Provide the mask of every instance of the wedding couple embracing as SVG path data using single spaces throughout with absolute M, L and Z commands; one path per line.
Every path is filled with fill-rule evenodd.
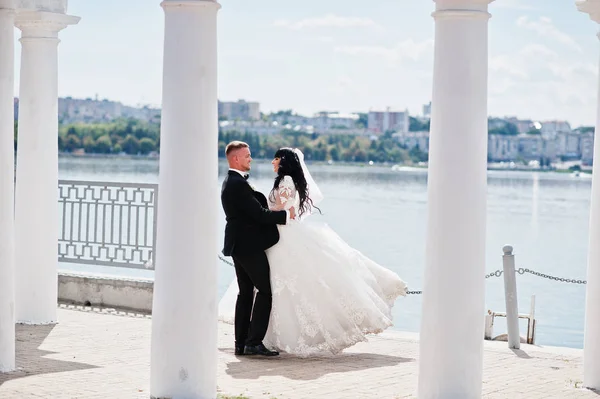
M 316 206 L 324 197 L 307 169 L 301 152 L 297 149 L 283 148 L 277 151 L 272 162 L 275 177 L 273 187 L 267 197 L 255 190 L 247 181 L 252 161 L 250 148 L 245 142 L 235 141 L 227 144 L 226 151 L 229 169 L 222 186 L 221 198 L 226 218 L 225 236 L 223 254 L 233 258 L 237 280 L 232 282 L 219 305 L 219 319 L 235 325 L 235 355 L 277 356 L 281 351 L 303 357 L 319 353 L 337 353 L 365 339 L 365 335 L 381 332 L 392 324 L 391 309 L 397 297 L 406 295 L 406 285 L 397 274 L 379 265 L 351 247 L 325 224 L 308 217 L 321 210 Z

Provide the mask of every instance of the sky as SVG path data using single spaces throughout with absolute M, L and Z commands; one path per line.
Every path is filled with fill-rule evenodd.
M 392 107 L 418 116 L 431 97 L 432 80 L 434 20 L 431 16 L 435 3 L 427 0 L 315 0 L 293 1 L 269 0 L 220 0 L 222 7 L 218 15 L 218 93 L 220 101 L 259 101 L 263 112 L 291 109 L 306 116 L 319 111 L 364 112 Z M 512 116 L 536 120 L 567 120 L 574 126 L 594 125 L 596 118 L 600 43 L 596 35 L 599 27 L 570 0 L 496 0 L 488 6 L 492 17 L 489 22 L 489 116 Z M 78 25 L 68 27 L 60 33 L 59 58 L 59 96 L 108 99 L 131 105 L 160 106 L 161 98 L 164 13 L 157 0 L 70 0 L 68 13 L 82 18 Z M 18 92 L 20 47 L 16 30 L 16 96 Z

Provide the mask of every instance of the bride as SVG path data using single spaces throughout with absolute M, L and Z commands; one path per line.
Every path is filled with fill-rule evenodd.
M 287 210 L 294 207 L 298 216 L 287 225 L 278 225 L 280 236 L 278 244 L 266 250 L 270 268 L 272 292 L 272 307 L 268 330 L 264 341 L 267 346 L 285 352 L 304 357 L 323 352 L 337 353 L 361 341 L 366 341 L 365 335 L 380 332 L 392 325 L 391 309 L 397 297 L 406 295 L 406 284 L 393 272 L 379 265 L 351 247 L 326 225 L 307 218 L 315 211 L 323 196 L 307 169 L 300 150 L 283 148 L 276 152 L 272 164 L 276 176 L 273 188 L 268 197 L 270 210 Z M 238 284 L 233 280 L 219 305 L 219 318 L 224 322 L 233 323 Z

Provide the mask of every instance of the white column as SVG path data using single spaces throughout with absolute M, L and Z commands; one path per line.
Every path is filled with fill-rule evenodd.
M 594 142 L 594 157 L 590 214 L 589 230 L 588 263 L 586 293 L 586 306 L 584 336 L 584 386 L 591 388 L 600 389 L 600 140 L 597 133 Z M 591 19 L 600 24 L 600 0 L 588 0 L 577 2 L 578 9 L 583 12 L 588 13 Z M 596 133 L 600 132 L 600 103 L 599 101 L 597 112 Z M 598 99 L 600 102 L 600 89 L 599 89 Z
M 28 11 L 17 14 L 16 25 L 22 32 L 20 41 L 22 45 L 21 60 L 16 193 L 15 202 L 16 244 L 16 317 L 18 322 L 37 324 L 56 322 L 57 294 L 57 270 L 58 220 L 58 114 L 58 32 L 71 24 L 77 23 L 79 18 L 57 13 Z
M 436 0 L 436 11 L 432 14 L 435 21 L 434 69 L 428 183 L 428 217 L 420 344 L 418 397 L 422 399 L 464 398 L 481 398 L 482 378 L 482 363 L 484 328 L 486 216 L 487 164 L 487 122 L 488 22 L 490 15 L 487 11 L 489 0 Z
M 14 290 L 14 128 L 13 100 L 14 80 L 14 11 L 12 0 L 6 1 L 0 0 L 0 373 L 15 370 L 15 316 L 14 309 L 15 305 Z
M 153 310 L 151 350 L 151 396 L 155 398 L 191 399 L 216 397 L 217 350 L 217 256 L 219 246 L 217 239 L 219 200 L 218 174 L 217 77 L 217 12 L 220 6 L 216 1 L 202 0 L 166 0 L 162 4 L 165 14 L 162 111 L 157 246 Z

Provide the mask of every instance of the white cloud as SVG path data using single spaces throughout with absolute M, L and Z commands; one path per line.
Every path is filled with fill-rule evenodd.
M 531 10 L 535 9 L 533 6 L 524 4 L 524 1 L 520 0 L 504 0 L 492 3 L 492 7 L 519 10 Z
M 551 65 L 558 56 L 558 54 L 547 47 L 540 44 L 530 44 L 513 54 L 503 54 L 490 57 L 489 62 L 489 68 L 491 73 L 505 73 L 515 78 L 529 79 L 531 76 L 532 69 L 539 66 L 538 61 L 546 65 Z
M 536 32 L 537 34 L 546 38 L 551 39 L 570 47 L 578 52 L 582 52 L 582 48 L 571 36 L 557 28 L 553 23 L 551 19 L 547 17 L 540 17 L 537 21 L 531 20 L 526 16 L 522 16 L 517 19 L 517 26 Z
M 501 95 L 507 92 L 518 84 L 511 78 L 507 77 L 500 79 L 492 79 L 489 86 L 489 96 L 492 97 L 497 95 Z
M 363 92 L 368 89 L 362 84 L 356 81 L 347 75 L 339 75 L 332 83 L 328 88 L 329 92 L 333 93 L 337 95 L 352 94 Z
M 415 61 L 419 60 L 424 55 L 432 51 L 433 47 L 433 40 L 427 40 L 420 42 L 416 42 L 412 39 L 408 39 L 393 47 L 377 46 L 341 46 L 335 47 L 334 51 L 338 53 L 354 56 L 376 57 L 381 58 L 393 63 L 396 63 L 404 59 L 409 59 Z
M 527 78 L 529 75 L 525 68 L 520 65 L 514 61 L 514 58 L 506 55 L 500 55 L 489 58 L 489 67 L 490 71 L 497 72 L 505 72 L 510 75 L 523 78 Z
M 576 125 L 593 121 L 596 111 L 596 92 L 598 76 L 598 66 L 588 61 L 577 61 L 570 57 L 565 57 L 540 44 L 529 44 L 509 54 L 496 55 L 490 58 L 489 95 L 489 110 L 491 114 L 502 115 L 508 114 L 537 120 L 556 119 L 568 120 Z
M 317 37 L 316 40 L 323 43 L 332 43 L 336 40 L 333 37 L 329 36 L 319 36 L 321 37 Z
M 328 14 L 324 16 L 308 18 L 296 21 L 291 21 L 283 19 L 274 22 L 274 26 L 295 30 L 321 28 L 379 28 L 375 21 L 369 18 L 353 17 L 345 17 L 332 14 Z
M 547 66 L 548 70 L 556 77 L 561 79 L 565 82 L 581 78 L 588 79 L 593 79 L 597 76 L 598 72 L 598 67 L 595 65 L 587 63 L 572 63 L 564 64 L 558 63 L 554 63 Z
M 523 56 L 532 58 L 536 59 L 543 58 L 550 59 L 554 59 L 558 57 L 558 54 L 554 51 L 543 45 L 539 44 L 528 44 L 519 51 L 519 54 Z

